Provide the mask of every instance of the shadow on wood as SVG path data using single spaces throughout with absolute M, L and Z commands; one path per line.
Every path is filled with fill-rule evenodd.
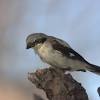
M 81 85 L 81 84 L 74 80 L 70 74 L 64 74 L 62 71 L 58 70 L 60 71 L 56 71 L 56 70 L 52 68 L 47 68 L 49 69 L 44 69 L 38 70 L 34 73 L 30 73 L 28 74 L 28 78 L 32 83 L 36 85 L 36 87 L 44 90 L 46 94 L 48 99 L 51 100 L 88 100 L 88 96 L 85 90 Z

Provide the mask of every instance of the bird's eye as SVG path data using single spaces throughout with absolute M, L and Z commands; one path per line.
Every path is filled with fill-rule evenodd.
M 37 39 L 36 38 L 35 43 L 41 43 L 41 39 Z
M 47 38 L 40 39 L 42 38 L 34 40 L 34 43 L 37 43 L 35 44 L 39 43 L 43 43 L 46 39 Z
M 36 40 L 32 41 L 35 43 L 38 41 Z
M 34 41 L 35 44 L 40 43 L 40 40 L 37 39 L 35 40 Z
M 39 41 L 40 40 L 35 40 L 35 43 L 38 43 Z

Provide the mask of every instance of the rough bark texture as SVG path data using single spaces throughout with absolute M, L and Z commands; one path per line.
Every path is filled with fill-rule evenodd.
M 36 87 L 37 87 L 44 90 L 46 94 L 48 99 L 51 100 L 88 100 L 88 97 L 85 90 L 81 85 L 81 84 L 74 80 L 70 74 L 64 74 L 62 71 L 58 70 L 60 71 L 55 71 L 55 70 L 51 68 L 49 69 L 45 69 L 39 70 L 34 73 L 29 73 L 28 78 L 32 83 L 36 85 Z

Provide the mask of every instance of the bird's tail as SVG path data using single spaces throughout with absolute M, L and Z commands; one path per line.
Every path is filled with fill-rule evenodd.
M 96 74 L 100 75 L 100 67 L 96 65 L 90 64 L 88 64 L 90 65 L 86 67 L 88 71 L 92 72 Z

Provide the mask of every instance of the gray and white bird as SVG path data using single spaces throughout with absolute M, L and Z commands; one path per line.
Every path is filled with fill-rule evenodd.
M 88 62 L 79 54 L 70 47 L 69 44 L 68 44 L 64 41 L 58 38 L 51 36 L 49 36 L 43 33 L 32 33 L 34 34 L 30 34 L 27 38 L 27 40 L 26 38 L 27 49 L 32 48 L 35 50 L 35 51 L 39 56 L 42 60 L 43 61 L 52 66 L 53 67 L 55 67 L 63 70 L 78 71 L 85 71 L 87 70 L 93 72 L 97 74 L 100 74 L 100 67 L 92 64 Z

